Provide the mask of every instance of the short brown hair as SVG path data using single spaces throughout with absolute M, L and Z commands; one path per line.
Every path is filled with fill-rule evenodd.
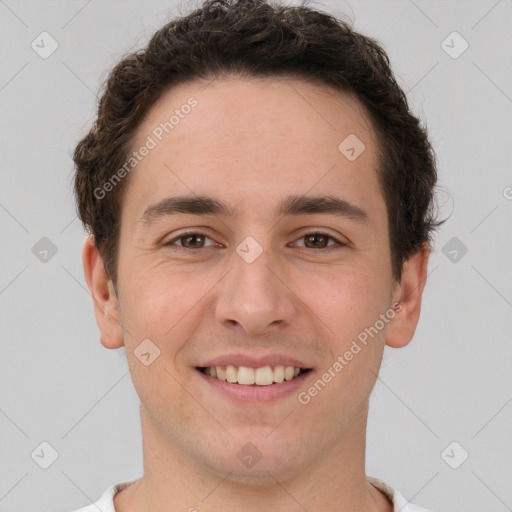
M 126 163 L 136 131 L 148 111 L 169 87 L 197 79 L 209 80 L 225 76 L 298 78 L 355 94 L 370 114 L 379 142 L 379 180 L 387 207 L 393 277 L 400 278 L 404 262 L 431 239 L 431 233 L 442 222 L 435 222 L 433 209 L 434 189 L 437 178 L 434 153 L 419 119 L 411 113 L 404 93 L 397 83 L 389 65 L 389 58 L 377 41 L 354 31 L 349 23 L 305 6 L 284 6 L 269 0 L 206 0 L 201 7 L 166 24 L 153 35 L 146 48 L 126 55 L 110 73 L 99 101 L 97 117 L 91 130 L 78 144 L 74 152 L 75 174 L 75 194 L 79 216 L 87 230 L 92 233 L 108 274 L 115 284 L 120 226 L 120 205 L 127 178 L 122 179 L 104 198 L 95 193 Z

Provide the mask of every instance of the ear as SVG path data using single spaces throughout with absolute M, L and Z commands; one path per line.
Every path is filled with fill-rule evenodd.
M 386 344 L 391 347 L 396 348 L 401 348 L 407 345 L 412 339 L 416 329 L 420 314 L 422 295 L 426 281 L 428 259 L 430 252 L 430 247 L 426 244 L 408 260 L 404 264 L 402 275 L 400 281 L 396 283 L 393 295 L 393 304 L 397 304 L 395 317 L 390 321 L 386 333 Z
M 120 317 L 118 309 L 119 305 L 117 297 L 111 280 L 106 273 L 103 262 L 94 241 L 94 237 L 90 235 L 85 242 L 82 255 L 85 278 L 93 300 L 94 310 L 97 324 L 100 331 L 100 340 L 103 346 L 107 348 L 114 349 L 119 348 L 124 345 L 123 332 L 120 322 Z

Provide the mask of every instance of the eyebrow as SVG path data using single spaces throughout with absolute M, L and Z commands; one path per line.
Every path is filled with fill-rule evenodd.
M 213 197 L 201 196 L 190 196 L 186 195 L 166 198 L 146 208 L 139 222 L 148 224 L 159 218 L 175 214 L 210 215 L 228 217 L 236 216 L 237 210 L 226 203 Z M 324 214 L 329 214 L 347 218 L 359 222 L 368 222 L 368 213 L 356 205 L 335 196 L 318 196 L 292 195 L 283 200 L 276 214 L 282 216 L 290 216 Z

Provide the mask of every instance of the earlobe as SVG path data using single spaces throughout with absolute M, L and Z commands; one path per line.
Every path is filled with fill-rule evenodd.
M 100 339 L 102 344 L 107 348 L 114 349 L 119 348 L 124 345 L 123 335 L 118 308 L 119 304 L 112 282 L 105 270 L 102 259 L 95 244 L 93 235 L 89 235 L 84 245 L 82 257 L 85 278 L 90 292 L 93 299 L 93 303 L 96 320 L 100 331 Z
M 428 245 L 424 245 L 421 249 L 405 262 L 400 282 L 396 287 L 393 299 L 393 303 L 399 303 L 396 315 L 390 323 L 386 333 L 386 345 L 395 348 L 401 348 L 407 345 L 412 339 L 418 323 L 420 314 L 422 294 L 426 283 L 428 258 L 429 257 L 430 249 Z

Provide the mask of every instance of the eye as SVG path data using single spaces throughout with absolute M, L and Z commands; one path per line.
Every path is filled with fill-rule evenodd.
M 205 239 L 211 240 L 208 236 L 198 232 L 190 231 L 181 234 L 163 245 L 168 246 L 174 246 L 176 241 L 180 241 L 183 245 L 178 245 L 177 248 L 188 249 L 193 250 L 211 246 L 216 244 L 205 245 Z
M 194 231 L 190 231 L 182 233 L 163 245 L 171 247 L 176 249 L 195 250 L 218 245 L 209 237 L 202 233 Z M 328 249 L 335 248 L 335 246 L 342 247 L 347 245 L 327 233 L 315 231 L 303 234 L 298 240 L 305 240 L 305 244 L 297 247 L 303 247 L 307 249 Z M 211 244 L 206 245 L 206 240 L 211 240 Z M 178 240 L 181 244 L 175 244 Z M 329 242 L 335 242 L 333 243 L 329 245 Z
M 333 245 L 344 246 L 346 245 L 328 234 L 323 232 L 310 232 L 302 235 L 298 240 L 305 240 L 306 242 L 304 246 L 298 246 L 301 247 L 305 247 L 309 249 L 316 249 L 331 248 Z M 329 241 L 334 241 L 335 243 L 329 246 Z M 310 244 L 311 246 L 306 245 Z

